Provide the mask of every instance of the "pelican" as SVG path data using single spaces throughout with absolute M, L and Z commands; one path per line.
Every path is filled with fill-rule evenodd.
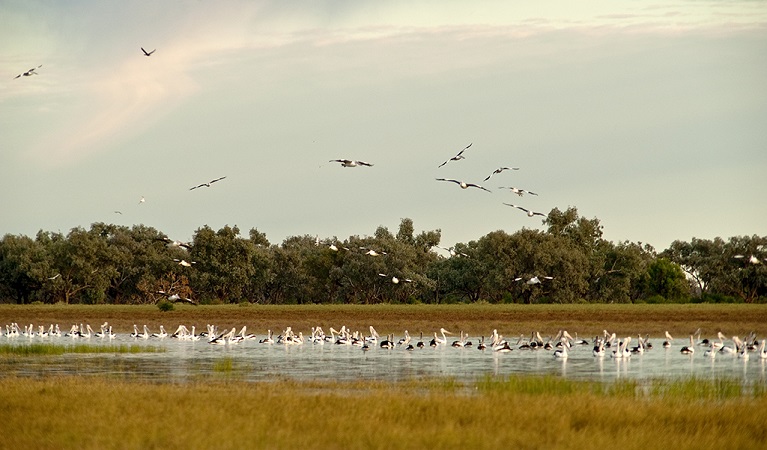
M 714 359 L 717 353 L 717 351 L 713 344 L 711 344 L 709 348 L 703 353 L 704 357 L 708 357 L 709 358 Z
M 503 345 L 498 346 L 493 348 L 495 352 L 506 353 L 510 352 L 513 350 L 510 346 L 508 342 L 504 342 Z
M 540 212 L 535 212 L 533 211 L 517 205 L 506 203 L 502 203 L 505 205 L 522 210 L 526 213 L 528 217 L 532 217 L 536 215 L 537 215 L 545 217 L 546 215 Z
M 387 335 L 387 339 L 383 340 L 380 344 L 381 349 L 382 348 L 389 349 L 393 349 L 395 346 L 392 335 Z
M 486 346 L 484 340 L 484 336 L 482 336 L 479 343 L 477 347 L 477 349 L 482 351 L 486 349 Z
M 152 332 L 151 337 L 155 338 L 159 338 L 162 339 L 168 336 L 168 334 L 164 328 L 164 326 L 162 325 L 160 325 L 160 332 L 158 333 L 153 333 Z
M 455 183 L 459 185 L 462 189 L 466 189 L 470 187 L 473 187 L 481 189 L 488 192 L 492 193 L 493 192 L 479 185 L 471 183 L 466 183 L 466 182 L 453 179 L 436 178 L 437 181 L 445 181 Z
M 538 276 L 533 276 L 528 280 L 524 283 L 528 285 L 541 284 L 543 280 L 539 279 L 542 278 L 545 280 L 553 280 L 554 278 L 555 277 L 548 276 L 544 276 L 539 278 Z M 515 278 L 515 281 L 519 281 L 523 278 Z
M 761 342 L 759 350 L 759 355 L 762 360 L 767 359 L 767 352 L 766 341 L 764 338 Z
M 694 346 L 693 335 L 690 335 L 690 344 L 691 345 L 682 347 L 681 352 L 683 354 L 690 354 L 690 355 L 694 354 L 695 348 L 694 350 Z
M 374 165 L 363 161 L 356 160 L 340 159 L 334 159 L 336 160 L 331 160 L 328 162 L 336 162 L 340 163 L 342 167 L 355 167 L 362 166 L 371 167 Z
M 506 170 L 519 170 L 519 168 L 517 167 L 500 167 L 492 172 L 491 174 L 486 177 L 483 181 L 488 181 L 493 175 L 498 174 Z
M 739 254 L 738 255 L 734 255 L 733 257 L 739 259 L 747 259 L 748 263 L 755 264 L 761 264 L 761 261 L 755 256 L 750 254 L 747 258 L 745 255 Z
M 416 347 L 420 348 L 424 348 L 425 346 L 424 342 L 423 341 L 423 332 L 421 332 L 420 335 L 419 341 L 417 342 Z
M 445 248 L 445 247 L 436 246 L 436 247 L 449 252 L 451 257 L 459 256 L 468 257 L 469 257 L 469 255 L 465 253 L 456 251 L 454 247 Z
M 376 251 L 371 249 L 367 249 L 368 251 L 364 254 L 371 256 L 375 256 L 386 255 L 387 253 L 382 251 L 380 252 L 376 252 Z M 362 246 L 361 249 L 365 250 L 364 246 L 363 248 Z
M 600 339 L 597 339 L 597 342 L 592 351 L 593 356 L 598 357 L 602 357 L 605 355 L 605 351 L 604 340 Z
M 673 341 L 673 338 L 668 331 L 665 331 L 665 335 L 666 339 L 662 344 L 664 348 L 669 348 L 671 345 L 671 341 Z
M 142 47 L 141 46 L 142 53 L 143 51 L 144 56 L 148 57 L 152 55 L 156 50 L 156 49 L 151 50 L 153 51 L 148 52 Z
M 555 358 L 563 359 L 567 359 L 568 357 L 568 346 L 566 345 L 562 345 L 562 347 L 554 352 L 553 354 Z
M 438 168 L 440 168 L 445 165 L 450 161 L 457 161 L 466 158 L 463 156 L 463 152 L 467 149 L 472 146 L 473 143 L 470 143 L 469 145 L 464 148 L 455 156 L 447 160 L 438 166 Z
M 448 334 L 452 335 L 453 333 L 450 332 L 443 328 L 440 328 L 440 332 L 442 336 L 441 340 L 437 335 L 437 332 L 434 333 L 434 339 L 433 341 L 438 345 L 446 345 L 447 341 L 446 334 Z
M 19 78 L 23 76 L 25 77 L 39 74 L 35 70 L 42 67 L 42 65 L 38 65 L 40 66 L 34 67 L 32 68 L 27 71 L 20 74 L 13 78 L 15 79 Z
M 211 184 L 217 182 L 226 178 L 226 176 L 225 176 L 212 180 L 205 183 L 202 183 L 196 186 L 190 188 L 189 190 L 192 190 L 203 187 L 211 187 Z
M 514 187 L 500 187 L 500 189 L 508 189 L 512 191 L 512 193 L 514 193 L 521 197 L 522 196 L 526 193 L 532 195 L 537 196 L 538 194 L 531 191 L 529 191 L 522 189 Z

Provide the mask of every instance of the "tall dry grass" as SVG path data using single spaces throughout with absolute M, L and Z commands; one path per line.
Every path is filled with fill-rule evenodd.
M 356 448 L 364 449 L 421 448 L 611 448 L 632 449 L 673 448 L 677 450 L 706 448 L 737 449 L 763 448 L 767 438 L 767 396 L 762 389 L 736 391 L 709 381 L 687 380 L 679 382 L 655 381 L 645 388 L 633 382 L 619 382 L 613 385 L 565 380 L 548 377 L 513 377 L 507 380 L 487 379 L 465 385 L 447 379 L 388 383 L 378 381 L 345 383 L 283 381 L 249 384 L 240 382 L 172 385 L 136 383 L 104 378 L 0 379 L 0 404 L 4 405 L 2 441 L 4 448 L 238 448 Z

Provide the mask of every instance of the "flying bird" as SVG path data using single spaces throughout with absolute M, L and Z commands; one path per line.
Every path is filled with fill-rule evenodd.
M 502 204 L 519 209 L 523 211 L 527 214 L 528 217 L 532 217 L 536 215 L 544 216 L 545 217 L 546 215 L 542 213 L 538 212 L 534 212 L 532 211 L 517 205 L 505 203 Z
M 491 174 L 486 177 L 483 181 L 488 181 L 493 175 L 498 174 L 506 170 L 519 170 L 519 168 L 517 167 L 500 167 L 492 172 Z
M 470 143 L 470 144 L 460 151 L 458 154 L 442 163 L 437 167 L 439 168 L 445 165 L 450 161 L 457 161 L 466 158 L 463 156 L 463 152 L 467 149 L 472 146 L 473 143 Z
M 142 196 L 139 201 L 139 204 L 145 203 L 146 201 L 144 196 Z
M 761 262 L 756 256 L 752 255 L 751 255 L 747 257 L 744 255 L 738 254 L 739 255 L 734 255 L 733 258 L 741 259 L 745 259 L 747 258 L 748 262 L 752 264 L 761 264 Z
M 521 197 L 522 196 L 526 193 L 532 195 L 537 196 L 538 194 L 533 192 L 522 189 L 521 189 L 514 187 L 500 187 L 500 189 L 508 189 L 512 191 L 514 193 Z
M 60 273 L 57 273 L 57 274 L 51 277 L 46 278 L 49 280 L 54 280 L 60 277 Z
M 452 179 L 436 178 L 437 181 L 443 181 L 452 182 L 458 184 L 462 189 L 466 189 L 470 187 L 473 187 L 481 189 L 486 191 L 492 193 L 491 191 L 479 185 L 471 183 L 465 183 L 467 182 Z
M 179 265 L 186 267 L 191 267 L 192 264 L 196 264 L 196 261 L 193 261 L 189 262 L 183 259 L 179 260 L 180 259 L 174 259 L 174 261 L 178 262 Z
M 550 280 L 554 279 L 554 277 L 548 276 L 544 276 L 539 278 L 538 276 L 533 276 L 524 283 L 528 285 L 541 284 L 542 282 L 540 278 L 542 278 L 546 280 Z M 514 281 L 520 281 L 524 278 L 520 277 L 519 277 L 514 279 Z
M 41 65 L 32 68 L 27 71 L 20 74 L 13 78 L 15 79 L 19 78 L 23 76 L 27 76 L 38 75 L 38 72 L 37 74 L 36 69 L 42 67 L 42 63 Z
M 153 51 L 147 52 L 142 46 L 141 49 L 144 55 L 145 56 L 149 57 L 150 56 L 157 50 L 155 49 L 151 50 Z
M 117 210 L 116 209 L 113 213 L 122 215 L 123 213 L 121 211 Z
M 334 159 L 336 160 L 331 160 L 328 162 L 338 162 L 344 167 L 350 167 L 365 166 L 370 167 L 374 165 L 363 161 L 362 161 L 343 159 Z
M 226 176 L 225 176 L 209 181 L 210 182 L 200 184 L 196 186 L 190 188 L 189 190 L 192 190 L 203 187 L 211 187 L 211 183 L 212 184 L 218 181 L 222 180 L 226 178 Z
M 368 249 L 364 247 L 360 247 L 360 249 L 365 250 L 369 250 L 364 254 L 371 256 L 375 256 L 386 255 L 387 253 L 382 251 L 378 252 L 372 249 Z
M 170 239 L 171 238 L 163 237 L 158 237 L 154 239 L 165 243 L 166 245 L 174 247 L 181 247 L 187 249 L 191 249 L 192 245 L 192 244 Z

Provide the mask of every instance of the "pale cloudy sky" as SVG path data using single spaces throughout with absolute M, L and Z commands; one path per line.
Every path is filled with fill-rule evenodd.
M 289 236 L 308 234 L 323 238 L 371 235 L 380 224 L 395 232 L 402 217 L 412 218 L 417 231 L 442 229 L 444 246 L 476 239 L 492 231 L 542 227 L 539 217 L 532 219 L 502 203 L 515 203 L 540 212 L 576 206 L 581 216 L 600 219 L 608 240 L 646 242 L 661 250 L 674 241 L 766 233 L 767 218 L 767 2 L 759 1 L 337 1 L 288 2 L 278 1 L 0 1 L 0 233 L 34 235 L 39 229 L 64 232 L 96 222 L 150 225 L 176 239 L 189 239 L 200 226 L 238 225 L 244 234 L 256 227 L 276 244 Z M 327 161 L 338 157 L 373 162 L 373 167 L 343 168 Z M 461 179 L 486 186 L 492 193 L 436 181 L 437 177 Z M 540 195 L 517 197 L 499 186 L 517 186 Z M 500 173 L 484 183 L 483 179 L 499 166 L 521 167 L 519 171 Z M 472 142 L 463 160 L 436 167 Z M 223 176 L 228 178 L 210 187 L 189 191 L 191 186 Z M 40 63 L 39 75 L 13 78 Z M 158 50 L 150 57 L 142 56 L 141 47 Z

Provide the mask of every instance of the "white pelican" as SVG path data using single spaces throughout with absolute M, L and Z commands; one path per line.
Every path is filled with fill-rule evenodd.
M 767 352 L 766 341 L 764 338 L 761 342 L 759 350 L 759 355 L 761 359 L 767 359 Z
M 380 347 L 386 349 L 393 349 L 395 346 L 392 335 L 387 335 L 387 339 L 383 340 L 380 344 Z
M 439 165 L 438 168 L 440 168 L 445 165 L 450 161 L 458 161 L 464 159 L 463 152 L 467 149 L 471 147 L 473 143 L 470 143 L 470 144 L 461 150 L 458 154 Z
M 203 187 L 211 187 L 211 184 L 217 182 L 226 178 L 226 176 L 222 176 L 224 177 L 217 178 L 207 182 L 208 183 L 203 183 L 196 186 L 190 188 L 189 190 L 192 190 Z
M 532 195 L 537 196 L 538 194 L 533 192 L 522 189 L 521 189 L 514 187 L 500 187 L 500 189 L 508 189 L 512 191 L 514 193 L 521 197 L 522 196 L 526 193 Z
M 704 357 L 714 359 L 717 353 L 717 351 L 713 344 L 711 344 L 709 348 L 703 353 Z
M 463 189 L 468 189 L 466 188 L 473 187 L 478 188 L 491 193 L 493 192 L 479 185 L 472 183 L 466 183 L 466 182 L 453 179 L 436 178 L 437 181 L 445 181 L 454 183 L 458 185 Z
M 168 334 L 164 328 L 164 326 L 162 325 L 160 325 L 160 332 L 151 334 L 151 337 L 155 338 L 159 338 L 162 339 L 168 336 Z
M 567 359 L 568 357 L 568 346 L 566 345 L 562 345 L 561 348 L 557 349 L 553 354 L 555 358 L 563 359 Z
M 423 332 L 421 332 L 420 335 L 419 341 L 417 342 L 416 347 L 420 348 L 424 348 L 425 346 L 424 342 L 423 341 Z
M 690 355 L 694 354 L 695 349 L 694 348 L 694 344 L 693 335 L 690 335 L 690 344 L 691 345 L 682 347 L 681 352 L 683 354 L 690 354 Z
M 142 53 L 143 51 L 144 56 L 148 57 L 152 55 L 156 50 L 157 49 L 153 49 L 153 50 L 148 52 L 142 47 L 141 46 Z
M 334 159 L 336 160 L 331 160 L 328 162 L 338 162 L 340 163 L 342 167 L 354 167 L 363 166 L 370 167 L 374 165 L 363 161 L 356 160 L 342 159 Z
M 534 276 L 532 277 L 524 283 L 530 285 L 537 284 L 541 284 L 542 282 L 540 278 L 542 278 L 546 280 L 553 280 L 554 278 L 555 277 L 548 276 L 544 276 L 539 278 L 538 276 Z M 514 281 L 520 281 L 523 279 L 520 277 L 514 279 Z
M 592 351 L 593 356 L 598 357 L 604 357 L 605 353 L 604 340 L 600 339 L 597 339 L 597 342 Z
M 484 181 L 488 181 L 493 175 L 498 174 L 506 170 L 519 170 L 519 168 L 517 167 L 500 167 L 492 172 L 492 173 L 485 178 Z
M 522 210 L 526 213 L 528 217 L 532 217 L 536 215 L 546 217 L 546 215 L 542 213 L 533 211 L 517 205 L 505 203 L 502 203 L 505 205 Z
M 477 347 L 477 349 L 482 351 L 486 349 L 486 346 L 484 340 L 485 340 L 484 336 L 482 336 L 479 343 Z

